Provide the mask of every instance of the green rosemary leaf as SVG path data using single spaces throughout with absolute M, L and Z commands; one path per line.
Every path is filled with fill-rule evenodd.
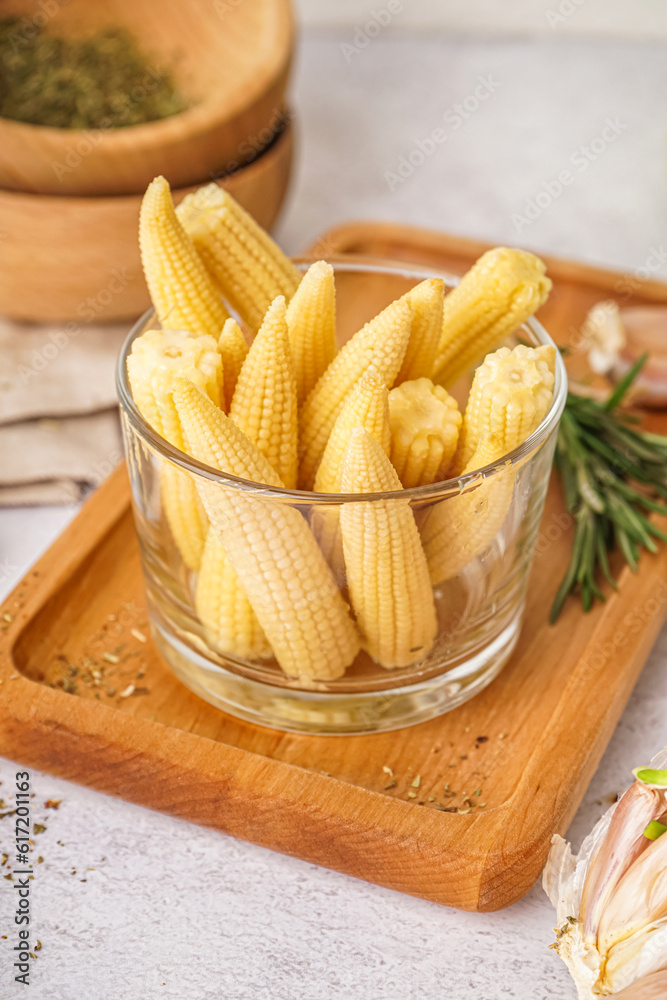
M 638 570 L 638 551 L 636 547 L 629 538 L 624 530 L 619 525 L 615 531 L 615 536 L 621 550 L 626 560 L 632 571 L 636 573 Z
M 627 500 L 647 510 L 667 516 L 667 505 L 658 502 L 644 495 L 633 488 L 624 480 L 619 477 L 614 477 L 615 481 L 614 486 L 618 493 Z
M 607 547 L 605 543 L 605 539 L 602 533 L 598 532 L 596 535 L 596 554 L 598 564 L 608 584 L 614 589 L 618 589 L 618 585 L 611 572 L 609 565 L 607 553 Z
M 651 522 L 647 520 L 646 523 L 646 529 L 650 534 L 659 539 L 665 543 L 667 543 L 667 533 L 664 532 Z
M 554 624 L 562 611 L 566 601 L 576 582 L 577 570 L 577 562 L 575 553 L 573 551 L 567 571 L 562 581 L 553 603 L 550 614 L 550 623 Z
M 648 353 L 644 353 L 635 363 L 617 385 L 607 401 L 603 406 L 604 410 L 610 412 L 617 408 L 621 403 L 643 367 L 646 363 L 649 357 Z

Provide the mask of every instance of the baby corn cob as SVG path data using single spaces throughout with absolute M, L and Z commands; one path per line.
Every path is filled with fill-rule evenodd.
M 287 321 L 297 383 L 298 404 L 303 402 L 335 356 L 336 350 L 335 286 L 333 268 L 322 260 L 310 265 L 290 303 L 287 313 Z
M 229 414 L 239 428 L 259 449 L 275 470 L 286 487 L 295 489 L 297 474 L 297 430 L 298 426 L 296 384 L 289 343 L 284 296 L 279 296 L 271 305 L 241 369 L 231 403 Z
M 523 423 L 514 428 L 511 439 L 518 443 L 526 438 L 543 420 L 551 404 L 553 394 L 556 352 L 553 346 L 529 347 L 520 345 L 513 349 L 501 348 L 489 355 L 476 370 L 464 415 L 454 466 L 455 475 L 462 474 L 466 470 L 479 443 L 486 434 L 498 432 L 503 440 L 507 435 L 506 424 L 515 418 Z
M 128 374 L 134 401 L 142 414 L 155 430 L 170 441 L 174 446 L 182 449 L 183 443 L 177 425 L 169 430 L 164 428 L 157 407 L 152 379 L 161 372 L 170 372 L 188 379 L 200 388 L 216 405 L 220 404 L 220 383 L 222 379 L 222 362 L 215 339 L 209 335 L 191 336 L 186 332 L 178 330 L 148 330 L 135 340 L 127 362 Z
M 160 483 L 162 507 L 174 541 L 186 566 L 191 570 L 197 571 L 200 565 L 208 527 L 208 519 L 192 478 L 185 471 L 170 463 L 165 462 L 160 469 Z
M 401 366 L 410 335 L 413 312 L 411 304 L 405 299 L 395 301 L 354 335 L 336 356 L 309 395 L 301 411 L 299 443 L 300 460 L 299 477 L 301 489 L 311 489 L 327 442 L 347 395 L 364 373 L 372 367 L 388 388 L 392 386 Z
M 210 528 L 207 535 L 198 575 L 195 598 L 195 609 L 207 632 L 209 642 L 223 652 L 245 659 L 263 659 L 272 657 L 271 648 L 234 569 L 215 530 Z
M 480 359 L 516 329 L 544 303 L 551 288 L 551 281 L 545 274 L 545 267 L 542 261 L 531 253 L 514 249 L 500 247 L 486 252 L 465 275 L 458 286 L 445 296 L 442 332 L 433 369 L 432 379 L 447 386 L 469 370 Z
M 139 237 L 143 269 L 150 294 L 158 317 L 164 328 L 185 330 L 193 334 L 210 334 L 217 338 L 228 315 L 218 291 L 198 255 L 192 241 L 181 225 L 175 213 L 168 182 L 162 177 L 157 177 L 148 187 L 141 205 Z
M 363 427 L 380 445 L 388 454 L 390 442 L 388 399 L 388 390 L 380 377 L 372 370 L 368 370 L 359 380 L 347 397 L 330 435 L 316 477 L 314 487 L 315 492 L 340 493 L 343 457 L 353 430 L 357 427 Z M 338 582 L 344 579 L 344 564 L 339 514 L 339 509 L 331 507 L 315 507 L 311 515 L 311 528 Z
M 502 470 L 470 492 L 443 500 L 429 512 L 421 531 L 422 540 L 432 582 L 436 585 L 456 575 L 477 556 L 483 552 L 498 534 L 508 513 L 514 489 L 515 473 L 509 464 L 507 469 Z M 489 434 L 479 446 L 471 462 L 471 468 L 482 468 L 499 460 L 507 453 L 507 448 L 499 437 Z
M 226 321 L 218 341 L 218 350 L 222 359 L 223 379 L 221 406 L 227 411 L 231 402 L 238 377 L 244 361 L 248 353 L 248 345 L 239 325 L 234 319 L 230 318 Z
M 345 451 L 353 430 L 357 427 L 363 427 L 380 445 L 385 452 L 389 453 L 390 439 L 389 410 L 388 404 L 389 394 L 386 386 L 382 379 L 373 369 L 369 369 L 361 377 L 346 398 L 327 442 L 321 462 L 317 471 L 314 487 L 315 492 L 340 493 L 341 489 L 342 464 Z
M 406 381 L 431 376 L 442 331 L 445 288 L 443 279 L 427 279 L 411 290 L 406 296 L 413 307 L 414 315 L 410 337 L 401 369 L 396 380 L 397 386 Z
M 449 470 L 455 453 L 462 420 L 456 400 L 440 386 L 436 386 L 428 378 L 421 378 L 403 383 L 389 393 L 389 415 L 391 434 L 390 458 L 404 489 L 430 484 L 444 480 Z
M 219 404 L 219 386 L 222 375 L 222 366 L 214 338 L 208 335 L 192 337 L 181 331 L 164 331 L 148 330 L 135 340 L 127 364 L 133 398 L 142 415 L 154 429 L 175 447 L 184 450 L 184 442 L 179 419 L 173 405 L 165 405 L 157 388 L 160 379 L 170 372 L 185 377 L 204 391 L 215 404 Z M 165 461 L 160 468 L 162 501 L 166 518 L 177 546 L 187 566 L 194 571 L 198 568 L 204 545 L 208 522 L 193 481 L 186 472 Z
M 299 272 L 271 238 L 233 198 L 229 193 L 215 184 L 210 184 L 185 197 L 177 210 L 178 216 L 194 244 L 209 273 L 216 281 L 226 299 L 252 329 L 257 329 L 272 301 L 279 295 L 284 295 L 288 301 L 296 291 L 301 279 Z
M 308 526 L 298 510 L 281 501 L 209 481 L 202 481 L 199 488 L 205 507 L 281 667 L 288 674 L 305 682 L 340 677 L 358 653 L 358 638 L 346 604 Z M 228 474 L 277 487 L 281 480 L 256 446 L 192 384 L 175 377 L 170 387 L 189 451 L 195 458 Z
M 429 652 L 437 632 L 437 619 L 426 560 L 409 501 L 393 500 L 348 503 L 341 508 L 340 517 L 348 584 L 353 606 L 362 635 L 362 643 L 371 657 L 388 669 L 405 666 L 422 659 Z M 343 462 L 342 489 L 349 493 L 401 491 L 401 484 L 389 460 L 376 440 L 361 427 L 352 432 Z
M 475 447 L 469 459 L 462 455 L 462 474 L 467 474 L 499 460 L 521 444 L 539 426 L 551 403 L 554 381 L 555 349 L 549 346 L 536 349 L 519 346 L 512 351 L 504 347 L 488 357 L 478 370 L 464 420 L 467 431 L 466 448 Z M 429 512 L 422 530 L 422 535 L 432 581 L 436 584 L 457 574 L 474 558 L 483 552 L 500 530 L 511 505 L 516 472 L 510 467 L 486 480 L 479 488 L 441 502 Z

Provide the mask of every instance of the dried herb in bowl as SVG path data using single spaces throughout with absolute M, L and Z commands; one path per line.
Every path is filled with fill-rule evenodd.
M 40 30 L 28 39 L 23 32 L 23 22 L 17 18 L 0 19 L 0 116 L 29 124 L 76 129 L 112 128 L 139 124 L 168 117 L 184 110 L 188 104 L 176 88 L 170 75 L 149 55 L 141 51 L 133 37 L 122 28 L 106 28 L 86 38 L 59 37 Z

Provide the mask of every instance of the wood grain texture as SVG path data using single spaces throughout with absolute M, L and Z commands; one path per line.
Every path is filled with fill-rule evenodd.
M 568 557 L 569 529 L 557 484 L 549 492 L 531 584 L 525 624 L 517 650 L 501 675 L 476 699 L 439 719 L 396 732 L 358 737 L 314 737 L 274 732 L 223 715 L 180 685 L 143 636 L 146 626 L 145 602 L 125 471 L 118 470 L 0 609 L 0 661 L 0 753 L 104 791 L 373 882 L 459 908 L 494 911 L 519 899 L 539 877 L 553 832 L 564 832 L 577 808 L 644 663 L 667 611 L 667 552 L 643 558 L 638 577 L 623 569 L 618 592 L 586 616 L 573 599 L 555 629 L 547 625 L 548 608 Z M 589 303 L 613 292 L 616 275 L 553 260 L 554 300 L 540 315 L 558 342 L 581 321 Z M 449 270 L 464 270 L 486 246 L 434 234 L 425 240 L 406 230 L 403 259 L 409 259 L 412 238 L 421 263 Z M 329 236 L 329 252 L 364 251 L 396 258 L 402 230 L 391 226 L 391 243 L 381 244 L 381 228 L 366 224 L 366 238 L 354 227 Z M 456 793 L 450 800 L 455 808 L 479 788 L 485 806 L 464 814 L 436 811 L 428 796 L 442 797 L 445 783 Z M 54 688 L 76 667 L 78 694 Z M 667 286 L 652 284 L 648 298 L 667 302 Z M 91 662 L 97 663 L 99 683 L 84 681 Z M 421 776 L 417 799 L 408 799 L 415 776 Z M 655 415 L 654 428 L 667 431 L 667 417 Z M 141 691 L 125 698 L 119 696 L 131 682 Z M 384 766 L 392 767 L 397 785 L 392 788 Z M 105 650 L 120 659 L 116 664 L 103 659 Z
M 269 139 L 260 137 L 273 127 L 284 101 L 294 45 L 294 27 L 290 0 L 189 0 L 162 0 L 157 9 L 154 0 L 105 0 L 104 4 L 77 0 L 55 7 L 43 30 L 57 36 L 84 37 L 102 28 L 122 26 L 130 32 L 147 56 L 146 72 L 167 69 L 190 105 L 185 112 L 157 122 L 105 131 L 90 131 L 35 126 L 0 118 L 0 189 L 62 196 L 139 194 L 157 174 L 164 174 L 174 187 L 184 187 L 248 163 L 254 145 L 267 146 Z M 3 15 L 25 17 L 26 39 L 34 24 L 44 24 L 45 5 L 38 0 L 4 0 Z
M 91 198 L 22 194 L 0 190 L 0 313 L 21 320 L 44 322 L 102 323 L 139 316 L 151 304 L 141 268 L 138 240 L 139 213 L 142 195 Z M 290 123 L 270 147 L 252 163 L 217 182 L 225 188 L 268 230 L 274 225 L 286 194 L 292 167 L 294 125 Z M 182 188 L 173 192 L 176 204 L 195 188 Z

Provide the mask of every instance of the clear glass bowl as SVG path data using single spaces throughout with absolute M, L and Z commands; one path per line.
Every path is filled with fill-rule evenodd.
M 320 515 L 337 518 L 345 505 L 360 502 L 360 497 L 271 489 L 227 476 L 177 451 L 147 425 L 132 401 L 125 363 L 135 338 L 156 323 L 149 312 L 134 326 L 121 353 L 118 370 L 118 391 L 151 626 L 156 645 L 181 681 L 201 697 L 234 716 L 277 729 L 322 734 L 377 732 L 428 720 L 464 703 L 489 684 L 506 663 L 516 643 L 521 626 L 526 589 L 554 451 L 557 429 L 566 398 L 566 374 L 558 354 L 553 404 L 544 421 L 528 440 L 498 463 L 458 479 L 396 493 L 364 495 L 361 500 L 368 505 L 408 500 L 423 537 L 427 537 L 436 518 L 451 526 L 455 552 L 445 556 L 443 578 L 433 589 L 438 624 L 436 639 L 424 656 L 410 666 L 386 669 L 362 651 L 339 679 L 302 681 L 286 675 L 274 659 L 245 659 L 219 647 L 213 634 L 200 622 L 195 609 L 196 574 L 187 568 L 172 537 L 163 508 L 161 483 L 167 467 L 176 467 L 200 486 L 213 483 L 223 490 L 243 491 L 245 503 L 291 505 L 309 524 Z M 332 259 L 336 273 L 339 340 L 341 344 L 384 306 L 427 277 L 442 277 L 450 288 L 458 279 L 416 266 L 348 258 Z M 507 343 L 552 344 L 548 334 L 536 320 L 530 320 Z M 464 403 L 470 378 L 452 390 Z M 344 572 L 337 583 L 345 599 L 349 599 Z

